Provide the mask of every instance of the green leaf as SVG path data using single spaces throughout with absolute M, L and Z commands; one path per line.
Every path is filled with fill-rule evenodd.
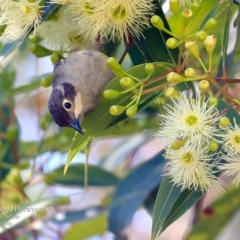
M 153 214 L 152 237 L 153 240 L 157 239 L 160 234 L 172 223 L 177 219 L 190 208 L 193 204 L 197 202 L 200 197 L 203 196 L 203 192 L 197 192 L 193 190 L 185 190 L 181 192 L 181 187 L 177 187 L 173 185 L 169 177 L 165 176 L 162 181 L 159 189 L 157 197 L 155 203 Z
M 75 164 L 71 166 L 70 166 L 68 170 L 68 172 L 64 177 L 63 174 L 63 167 L 57 169 L 45 175 L 45 182 L 50 185 L 55 184 L 59 184 L 67 186 L 74 186 L 83 187 L 85 182 L 84 174 L 85 168 L 85 164 Z M 119 180 L 117 176 L 96 166 L 88 164 L 88 180 L 87 182 L 88 186 L 113 186 L 117 184 Z
M 68 228 L 63 237 L 63 240 L 71 240 L 75 239 L 80 240 L 84 240 L 91 237 L 96 235 L 100 235 L 104 234 L 107 230 L 107 216 L 106 214 L 102 214 L 102 215 L 92 219 L 78 223 L 72 225 Z
M 119 122 L 127 118 L 127 117 L 124 113 L 119 116 L 112 116 L 109 112 L 109 108 L 113 105 L 125 105 L 131 101 L 132 93 L 126 93 L 115 99 L 110 100 L 106 99 L 102 96 L 99 96 L 98 103 L 98 107 L 92 112 L 87 114 L 84 119 L 82 126 L 86 133 L 83 135 L 76 133 L 71 146 L 68 157 L 65 167 L 64 172 L 65 173 L 75 155 L 95 136 L 107 128 L 114 125 Z M 138 111 L 140 111 L 146 107 L 157 97 L 162 94 L 162 90 L 152 92 L 144 95 L 141 98 L 139 106 Z M 133 67 L 126 72 L 132 75 L 141 79 L 146 77 L 147 75 L 145 71 L 145 64 L 144 64 Z M 165 67 L 172 68 L 175 66 L 165 63 L 154 63 L 155 67 L 155 71 L 151 77 L 153 78 L 165 73 L 167 71 Z M 106 88 L 107 89 L 113 89 L 118 91 L 122 91 L 119 81 L 121 79 L 117 77 L 110 82 Z M 151 87 L 158 85 L 166 81 L 165 77 L 163 80 L 156 82 L 152 83 Z
M 231 19 L 232 15 L 232 11 L 233 1 L 230 1 L 228 8 L 227 18 L 226 21 L 224 30 L 224 34 L 222 48 L 222 65 L 223 69 L 225 69 L 226 63 L 227 50 L 228 46 L 229 32 Z
M 148 62 L 167 62 L 176 65 L 178 60 L 178 49 L 171 50 L 166 47 L 165 43 L 167 39 L 171 37 L 170 35 L 153 27 L 151 27 L 143 32 L 144 37 L 140 37 L 140 38 L 133 36 L 132 37 L 136 45 L 142 53 L 147 63 Z M 159 15 L 162 19 L 164 23 L 166 29 L 170 30 L 169 26 L 164 13 L 160 5 L 157 0 L 154 0 L 153 4 L 154 3 L 156 7 L 155 10 L 154 14 Z
M 57 196 L 59 197 L 51 197 L 42 199 L 24 204 L 16 205 L 10 207 L 4 211 L 3 211 L 6 215 L 7 216 L 2 215 L 1 217 L 0 226 L 0 233 L 2 233 L 14 227 L 32 216 L 36 214 L 36 212 L 45 210 L 45 211 L 49 212 L 51 209 L 47 207 L 54 206 L 57 204 L 60 204 L 62 199 L 64 198 L 65 199 L 67 197 L 63 197 Z
M 16 120 L 15 115 L 13 111 L 11 100 L 6 96 L 0 94 L 0 133 L 5 134 L 6 134 L 8 127 L 9 126 L 11 121 L 17 128 L 17 131 L 15 135 L 15 132 L 13 137 L 14 137 L 13 141 L 9 142 L 8 140 L 4 139 L 0 139 L 0 181 L 4 180 L 4 179 L 9 172 L 11 168 L 11 165 L 13 168 L 15 163 L 16 164 L 18 160 L 18 152 L 19 130 L 19 126 Z
M 123 179 L 118 184 L 112 198 L 109 208 L 109 215 L 108 219 L 110 232 L 111 231 L 117 235 L 118 235 L 131 223 L 133 215 L 143 203 L 148 193 L 149 193 L 157 186 L 158 186 L 162 178 L 164 164 L 164 160 L 161 154 L 159 154 L 152 159 L 140 165 L 131 172 Z
M 206 209 L 202 211 L 198 220 L 192 231 L 186 239 L 191 240 L 209 240 L 216 239 L 226 226 L 231 220 L 239 210 L 240 206 L 240 187 L 234 188 L 229 189 L 226 193 L 221 196 L 212 204 Z

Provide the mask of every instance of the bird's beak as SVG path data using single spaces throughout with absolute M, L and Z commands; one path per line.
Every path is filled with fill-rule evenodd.
M 80 133 L 84 135 L 84 134 L 81 127 L 77 118 L 74 118 L 73 122 L 71 123 L 70 124 L 71 127 Z

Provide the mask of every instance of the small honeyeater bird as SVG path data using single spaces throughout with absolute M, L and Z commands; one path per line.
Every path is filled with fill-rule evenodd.
M 114 75 L 111 70 L 107 65 L 107 56 L 100 52 L 92 50 L 84 50 L 80 51 L 76 51 L 72 53 L 64 60 L 60 60 L 54 67 L 53 74 L 52 93 L 51 93 L 48 105 L 52 117 L 57 124 L 62 127 L 71 127 L 82 134 L 83 132 L 80 124 L 82 121 L 86 113 L 94 109 L 97 105 L 97 99 L 105 87 L 114 77 Z

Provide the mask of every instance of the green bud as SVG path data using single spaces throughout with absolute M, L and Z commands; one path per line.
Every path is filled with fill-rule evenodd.
M 45 117 L 41 117 L 39 121 L 40 128 L 43 130 L 46 130 L 48 125 L 48 122 L 46 118 Z
M 29 3 L 33 3 L 37 0 L 28 0 Z
M 179 46 L 179 41 L 175 38 L 169 38 L 166 42 L 166 46 L 171 49 L 173 49 Z
M 205 24 L 202 29 L 203 30 L 205 30 L 206 31 L 211 29 L 217 25 L 217 20 L 214 18 L 210 18 Z
M 1 24 L 0 27 L 0 35 L 2 35 L 2 34 L 5 30 L 7 26 L 7 24 Z
M 12 124 L 8 126 L 6 132 L 6 139 L 10 142 L 12 142 L 17 136 L 18 132 L 18 128 L 16 124 Z
M 188 138 L 185 137 L 184 139 L 178 139 L 173 142 L 170 147 L 171 149 L 176 150 L 180 149 L 186 142 Z
M 165 99 L 162 97 L 157 97 L 159 98 L 155 99 L 155 103 L 161 105 L 165 105 Z
M 179 0 L 169 0 L 169 7 L 172 12 L 177 15 L 179 11 L 180 7 Z
M 62 58 L 61 55 L 60 55 L 57 53 L 52 53 L 50 57 L 51 61 L 54 65 L 58 63 L 61 58 Z
M 205 48 L 209 55 L 213 55 L 212 54 L 215 48 L 217 40 L 217 37 L 213 35 L 209 35 L 211 36 L 207 36 L 207 37 L 203 42 Z
M 197 16 L 197 15 L 199 12 L 201 8 L 201 3 L 198 1 L 194 1 L 192 4 L 191 8 L 193 15 L 192 14 L 193 17 Z
M 125 108 L 121 106 L 117 105 L 112 105 L 114 106 L 111 106 L 109 111 L 111 115 L 115 115 L 113 116 L 119 115 L 124 112 Z
M 210 86 L 210 83 L 206 80 L 201 80 L 199 83 L 199 90 L 202 91 L 200 92 L 204 94 L 205 93 L 209 90 Z
M 134 81 L 129 77 L 124 77 L 120 79 L 120 85 L 124 88 L 126 89 L 134 86 Z
M 112 69 L 116 71 L 121 71 L 119 72 L 124 71 L 122 67 L 117 60 L 118 59 L 116 59 L 113 57 L 109 57 L 107 60 L 107 65 Z
M 215 97 L 211 97 L 209 100 L 208 105 L 211 106 L 217 106 L 219 102 L 218 100 L 219 99 Z
M 158 15 L 155 15 L 151 17 L 151 22 L 154 27 L 160 30 L 164 30 L 165 29 L 164 24 L 162 20 Z
M 137 112 L 138 108 L 138 106 L 139 105 L 135 104 L 131 106 L 126 110 L 126 114 L 129 118 L 130 117 L 134 116 Z
M 53 75 L 54 74 L 48 74 L 46 75 L 41 79 L 40 84 L 41 86 L 46 88 L 52 85 Z
M 149 63 L 145 65 L 145 70 L 148 75 L 150 75 L 154 72 L 155 68 L 154 64 L 150 63 Z
M 181 96 L 180 92 L 176 89 L 172 87 L 170 87 L 166 89 L 164 93 L 165 97 L 175 99 L 173 98 L 177 98 Z
M 112 70 L 115 75 L 120 78 L 121 78 L 126 76 L 124 71 L 120 71 Z
M 187 68 L 184 73 L 187 78 L 195 78 L 197 75 L 195 69 L 191 68 Z
M 228 127 L 230 123 L 230 121 L 228 117 L 225 116 L 223 117 L 219 120 L 219 127 L 224 128 Z
M 57 202 L 58 205 L 65 205 L 70 203 L 71 201 L 72 200 L 68 197 L 62 197 L 58 199 Z
M 167 74 L 167 81 L 173 83 L 179 82 L 183 82 L 185 79 L 184 77 L 175 72 L 171 72 Z
M 206 32 L 202 30 L 198 32 L 197 31 L 196 38 L 197 40 L 204 41 L 207 37 L 207 32 Z
M 208 147 L 210 151 L 215 152 L 218 150 L 219 146 L 219 144 L 213 139 L 211 139 L 209 143 Z
M 51 55 L 52 53 L 52 51 L 46 48 L 41 45 L 35 43 L 34 45 L 34 43 L 30 45 L 30 49 L 33 54 L 37 57 L 39 58 Z
M 106 99 L 112 99 L 117 98 L 120 94 L 121 93 L 115 90 L 109 89 L 108 89 L 104 91 L 103 94 Z
M 185 45 L 185 46 L 190 52 L 194 57 L 199 58 L 199 50 L 198 45 L 196 41 L 188 41 L 190 42 L 186 42 Z
M 41 42 L 43 38 L 41 36 L 34 34 L 30 34 L 28 38 L 31 43 L 37 43 Z
M 184 9 L 182 12 L 183 22 L 185 26 L 187 26 L 191 20 L 192 19 L 192 15 L 193 15 L 191 10 L 189 9 Z

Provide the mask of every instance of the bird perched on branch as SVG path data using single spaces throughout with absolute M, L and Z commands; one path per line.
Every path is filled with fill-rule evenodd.
M 105 87 L 114 77 L 114 76 L 111 70 L 107 65 L 107 56 L 100 52 L 91 50 L 84 50 L 82 51 L 77 51 L 70 54 L 65 60 L 61 60 L 55 65 L 54 70 L 52 88 L 52 92 L 50 96 L 48 107 L 51 114 L 55 122 L 62 127 L 71 127 L 82 134 L 83 132 L 80 124 L 82 121 L 86 113 L 94 109 L 97 105 L 97 99 Z

